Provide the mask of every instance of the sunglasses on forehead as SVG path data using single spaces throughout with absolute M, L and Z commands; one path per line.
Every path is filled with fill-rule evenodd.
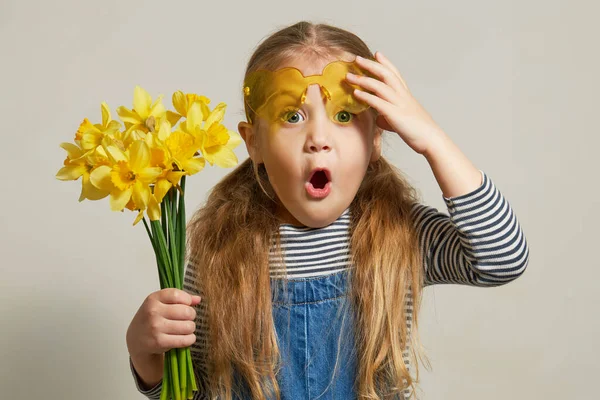
M 323 95 L 328 100 L 328 104 L 342 110 L 357 114 L 371 107 L 354 96 L 354 89 L 360 86 L 346 82 L 346 75 L 349 71 L 354 74 L 373 77 L 370 73 L 359 67 L 354 61 L 350 62 L 341 60 L 337 60 L 326 65 L 321 74 L 304 76 L 300 70 L 294 67 L 287 67 L 274 71 L 262 69 L 251 72 L 245 80 L 243 89 L 244 99 L 249 109 L 253 111 L 256 115 L 271 122 L 275 122 L 281 117 L 282 113 L 286 114 L 293 110 L 299 110 L 306 99 L 306 92 L 309 85 L 317 83 Z M 253 123 L 247 112 L 248 122 Z

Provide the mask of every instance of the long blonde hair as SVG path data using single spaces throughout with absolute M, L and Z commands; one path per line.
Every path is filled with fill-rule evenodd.
M 205 361 L 209 369 L 205 390 L 210 398 L 230 399 L 238 389 L 233 378 L 235 372 L 242 376 L 254 399 L 281 398 L 276 376 L 281 362 L 272 313 L 269 261 L 272 237 L 276 237 L 274 253 L 280 255 L 279 220 L 276 216 L 277 200 L 263 164 L 255 164 L 249 157 L 212 188 L 205 205 L 196 211 L 188 225 L 188 256 L 200 287 L 206 309 L 209 334 L 206 340 L 208 355 Z M 360 399 L 392 399 L 409 386 L 414 390 L 419 380 L 417 353 L 422 354 L 418 336 L 418 315 L 423 284 L 422 261 L 415 225 L 411 219 L 411 206 L 419 200 L 417 192 L 407 181 L 403 174 L 382 157 L 371 163 L 352 203 L 350 227 L 353 274 L 348 294 L 355 313 L 355 340 L 358 365 L 357 392 Z M 373 56 L 366 44 L 354 34 L 333 26 L 302 21 L 273 33 L 258 46 L 247 64 L 246 75 L 259 68 L 275 69 L 283 60 L 303 54 L 324 57 L 347 52 L 365 57 Z M 403 358 L 409 350 L 416 370 L 415 380 L 411 376 Z M 412 321 L 406 317 L 412 307 Z M 247 113 L 253 114 L 245 105 Z

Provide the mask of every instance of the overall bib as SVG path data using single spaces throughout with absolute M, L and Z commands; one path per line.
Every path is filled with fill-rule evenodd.
M 289 279 L 284 287 L 284 280 L 271 278 L 274 323 L 281 355 L 281 369 L 276 376 L 280 389 L 282 400 L 348 400 L 356 398 L 354 383 L 357 372 L 352 329 L 353 319 L 347 294 L 349 269 L 320 277 Z M 246 388 L 242 388 L 242 399 L 246 400 L 251 399 Z M 334 374 L 336 359 L 338 364 Z

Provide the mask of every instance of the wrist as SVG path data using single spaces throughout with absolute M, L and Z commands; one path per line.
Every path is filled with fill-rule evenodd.
M 132 366 L 132 369 L 137 377 L 136 380 L 140 389 L 147 390 L 153 388 L 161 382 L 163 378 L 164 356 L 163 354 L 145 354 L 134 356 L 130 354 L 130 362 Z M 155 360 L 154 356 L 158 357 Z
M 444 149 L 447 149 L 450 143 L 449 138 L 444 132 L 440 132 L 430 136 L 431 137 L 425 150 L 422 154 L 426 160 L 430 162 L 437 157 L 437 155 L 444 152 Z

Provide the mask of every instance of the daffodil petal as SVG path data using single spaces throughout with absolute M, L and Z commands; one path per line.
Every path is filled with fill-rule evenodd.
M 207 98 L 203 96 L 200 96 L 200 98 L 206 99 L 206 101 L 202 100 L 200 101 L 202 114 L 203 115 L 203 119 L 207 119 L 208 115 L 210 114 L 210 110 L 207 104 L 211 101 Z
M 133 226 L 134 226 L 142 220 L 144 216 L 144 211 L 142 210 L 140 210 L 137 215 L 135 221 L 134 219 Z
M 110 110 L 106 102 L 102 102 L 101 104 L 102 122 L 102 126 L 107 128 L 108 124 L 111 120 Z
M 181 177 L 185 175 L 187 173 L 184 171 L 171 171 L 167 173 L 167 179 L 174 185 L 175 185 L 179 184 Z
M 132 195 L 133 191 L 133 187 L 132 186 L 127 189 L 122 191 L 115 187 L 110 194 L 110 204 L 111 210 L 115 211 L 119 211 L 123 210 L 125 206 L 129 201 Z
M 219 146 L 215 152 L 211 152 L 211 156 L 212 156 L 214 160 L 214 164 L 222 168 L 228 168 L 236 166 L 238 162 L 237 156 L 235 154 L 232 150 L 224 146 Z
M 236 132 L 228 129 L 229 139 L 225 146 L 228 148 L 233 150 L 236 147 L 242 142 L 241 136 Z
M 203 117 L 200 103 L 194 102 L 189 108 L 186 123 L 186 127 L 189 132 L 193 132 L 196 126 L 201 126 L 203 121 Z
M 92 184 L 91 179 L 91 174 L 85 173 L 82 178 L 82 188 L 81 197 L 91 200 L 99 200 L 106 197 L 110 194 L 110 190 L 103 190 L 98 188 Z
M 128 210 L 134 211 L 138 209 L 135 204 L 135 203 L 132 198 L 126 203 L 125 208 L 130 209 Z
M 154 196 L 150 196 L 147 213 L 151 221 L 155 221 L 160 220 L 161 216 L 161 212 L 160 205 Z
M 216 123 L 221 122 L 224 116 L 226 107 L 226 103 L 222 102 L 217 105 L 209 115 L 206 121 L 205 128 L 207 131 L 213 123 Z
M 162 102 L 163 95 L 159 95 L 155 101 L 152 105 L 149 111 L 149 115 L 153 115 L 157 119 L 161 117 L 165 114 L 166 110 Z
M 122 121 L 126 123 L 132 124 L 136 125 L 142 123 L 142 121 L 139 115 L 134 111 L 127 108 L 123 106 L 119 106 L 117 109 L 117 113 Z
M 149 115 L 151 104 L 151 97 L 148 92 L 139 86 L 136 86 L 134 90 L 134 98 L 133 102 L 135 111 L 139 115 L 142 120 L 145 120 Z
M 56 177 L 57 179 L 65 181 L 70 180 L 76 180 L 80 177 L 86 172 L 87 168 L 86 166 L 78 165 L 68 165 L 63 167 L 57 172 Z
M 147 167 L 137 172 L 137 177 L 143 182 L 147 184 L 150 184 L 155 183 L 156 179 L 162 174 L 163 170 L 162 168 L 158 167 Z
M 74 159 L 79 158 L 83 154 L 83 150 L 79 147 L 72 143 L 64 142 L 60 144 L 60 147 L 67 151 L 67 155 L 69 159 Z
M 155 166 L 165 166 L 167 162 L 167 153 L 164 147 L 160 146 L 152 146 L 150 147 L 151 151 L 151 154 L 150 165 Z
M 157 136 L 161 141 L 164 141 L 170 136 L 172 124 L 168 121 L 162 121 L 159 128 Z
M 111 144 L 107 145 L 104 142 L 103 145 L 105 151 L 113 163 L 115 163 L 119 161 L 127 161 L 127 157 L 125 153 L 115 145 Z
M 91 150 L 95 148 L 100 145 L 104 134 L 100 132 L 90 130 L 83 134 L 80 142 L 82 149 L 86 151 Z
M 111 134 L 113 135 L 117 133 L 121 128 L 121 124 L 119 121 L 111 120 L 106 127 L 104 131 L 106 135 L 107 134 Z
M 166 117 L 171 126 L 175 126 L 182 116 L 169 110 L 167 110 L 166 113 Z
M 154 187 L 154 196 L 159 203 L 162 202 L 163 199 L 166 194 L 170 189 L 172 185 L 170 181 L 166 179 L 161 179 L 156 182 L 156 183 Z
M 187 160 L 183 163 L 183 167 L 185 171 L 188 175 L 192 175 L 197 173 L 203 169 L 205 165 L 205 159 L 201 157 L 199 158 L 192 158 Z
M 177 112 L 182 116 L 186 117 L 187 114 L 188 104 L 187 98 L 182 91 L 177 91 L 173 93 L 172 98 L 172 103 Z
M 150 159 L 150 149 L 146 142 L 142 140 L 136 140 L 131 144 L 129 148 L 130 152 L 130 165 L 132 170 L 136 173 L 142 170 L 149 165 Z
M 141 182 L 142 181 L 137 180 L 133 186 L 132 198 L 137 208 L 137 209 L 146 210 L 149 199 L 150 192 L 149 187 Z
M 112 168 L 106 165 L 102 165 L 94 169 L 90 174 L 90 180 L 92 184 L 100 190 L 109 191 L 109 192 L 113 190 L 114 186 L 111 179 L 111 174 Z
M 86 152 L 87 160 L 90 164 L 94 164 L 100 161 L 101 160 L 108 160 L 108 156 L 106 152 L 102 146 L 98 146 L 94 151 L 89 151 L 91 152 L 87 153 Z

